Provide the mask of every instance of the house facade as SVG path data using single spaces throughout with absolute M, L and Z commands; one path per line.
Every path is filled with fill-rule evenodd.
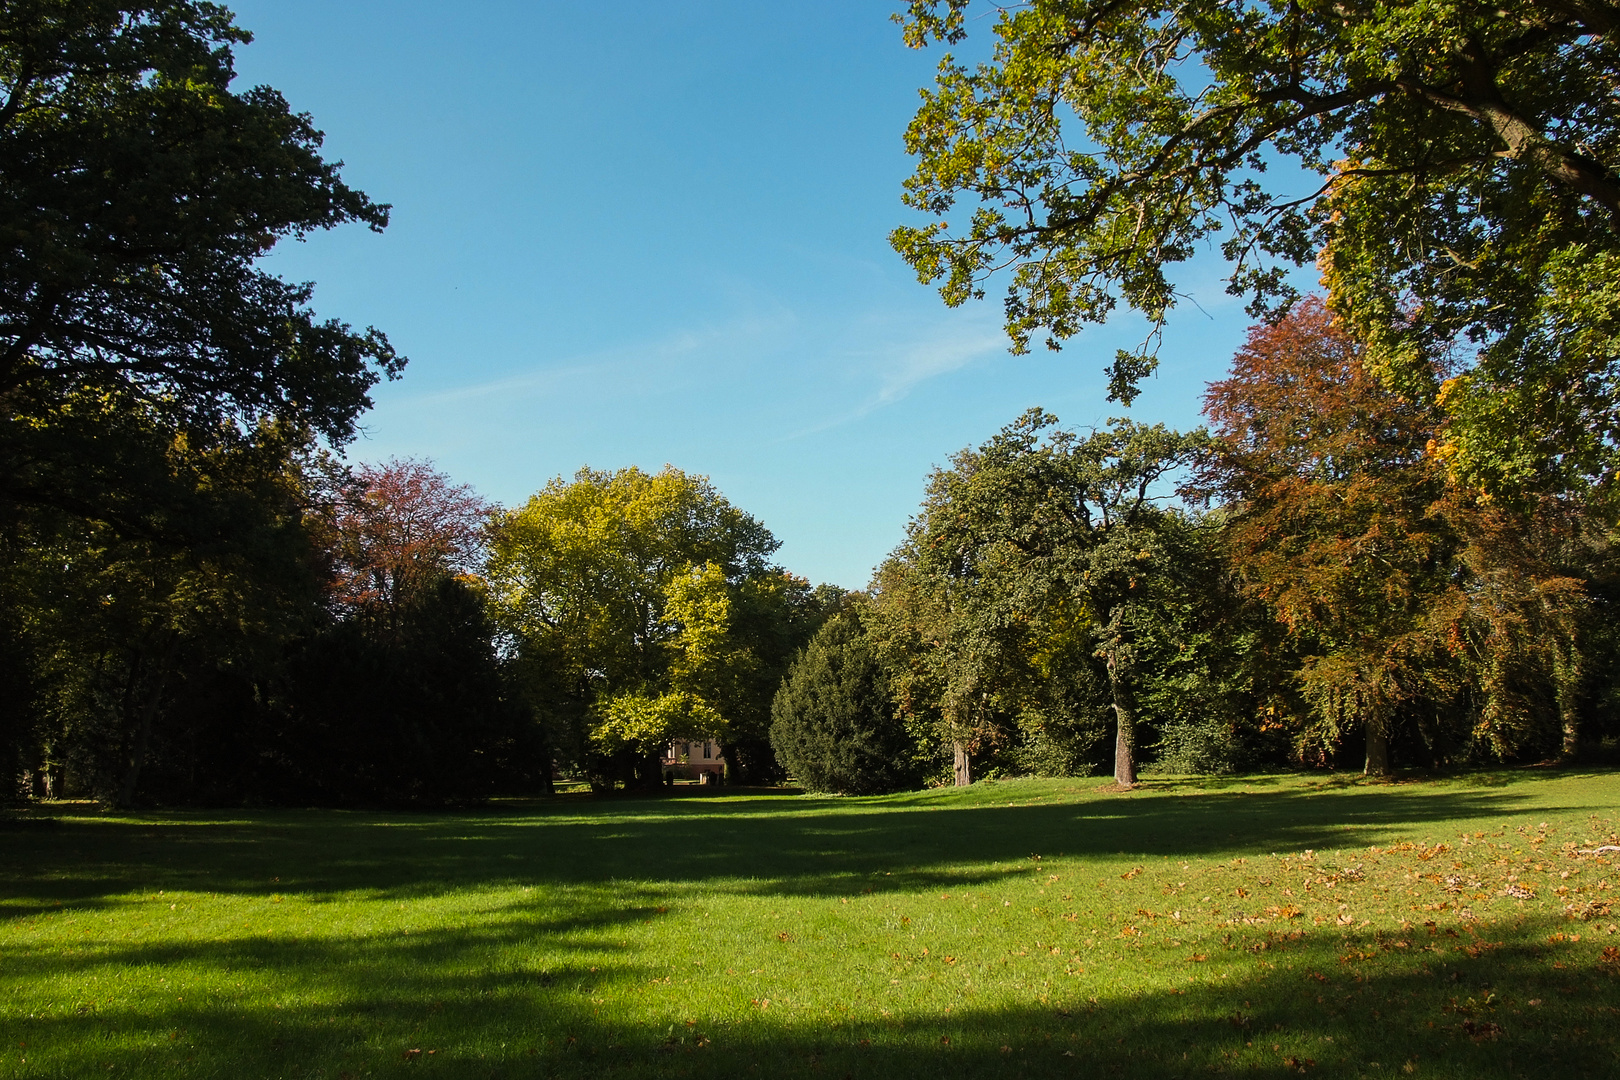
M 678 739 L 671 742 L 666 749 L 661 762 L 664 774 L 683 779 L 697 780 L 701 783 L 719 783 L 725 774 L 725 762 L 719 744 L 713 740 Z

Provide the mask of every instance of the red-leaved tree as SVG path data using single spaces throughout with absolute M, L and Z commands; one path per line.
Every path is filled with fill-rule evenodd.
M 1305 741 L 1330 746 L 1358 728 L 1366 738 L 1366 772 L 1378 775 L 1390 771 L 1389 735 L 1398 716 L 1415 702 L 1449 699 L 1457 687 L 1446 636 L 1436 625 L 1437 602 L 1447 593 L 1460 540 L 1449 518 L 1445 477 L 1426 451 L 1440 420 L 1431 405 L 1392 394 L 1363 367 L 1359 348 L 1321 301 L 1312 298 L 1276 324 L 1255 327 L 1234 361 L 1231 377 L 1211 385 L 1204 405 L 1218 443 L 1205 478 L 1232 502 L 1231 555 L 1253 591 L 1267 602 L 1293 633 L 1305 659 L 1300 677 L 1315 720 Z
M 485 545 L 486 527 L 494 507 L 466 485 L 457 485 L 426 460 L 394 459 L 380 465 L 361 464 L 352 470 L 353 483 L 346 486 L 335 509 L 333 595 L 340 604 L 356 607 L 375 604 L 394 605 L 425 582 L 444 575 L 473 572 L 479 565 Z

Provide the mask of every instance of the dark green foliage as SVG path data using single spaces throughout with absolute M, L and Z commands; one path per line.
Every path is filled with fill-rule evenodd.
M 365 611 L 342 621 L 305 643 L 289 662 L 285 695 L 277 702 L 284 716 L 274 741 L 274 756 L 284 776 L 285 795 L 323 804 L 431 803 L 482 798 L 506 790 L 533 789 L 548 766 L 527 710 L 513 701 L 491 645 L 492 631 L 480 598 L 463 582 L 446 575 L 392 608 Z
M 757 663 L 749 673 L 747 690 L 727 738 L 722 741 L 723 754 L 728 764 L 728 782 L 766 785 L 786 779 L 770 740 L 771 704 L 794 660 L 822 626 L 848 603 L 844 589 L 825 584 L 811 588 L 806 580 L 783 574 L 785 587 L 770 579 L 748 582 L 738 592 L 733 611 L 736 638 L 747 643 Z
M 1113 720 L 1105 674 L 1094 656 L 1059 658 L 1049 669 L 1049 675 L 1033 687 L 1032 700 L 1016 718 L 1018 741 L 984 763 L 978 774 L 987 779 L 1002 773 L 1042 776 L 1087 776 L 1103 771 L 1110 759 L 1112 747 L 1108 740 Z
M 849 794 L 878 794 L 915 786 L 919 780 L 910 763 L 913 748 L 903 725 L 897 718 L 890 698 L 889 678 L 855 619 L 843 614 L 821 630 L 789 672 L 775 698 L 772 711 L 771 742 L 783 767 L 808 790 Z
M 177 0 L 28 0 L 0 6 L 0 343 L 0 393 L 6 412 L 49 417 L 78 394 L 113 390 L 142 398 L 173 423 L 210 424 L 225 418 L 295 420 L 339 441 L 349 438 L 370 386 L 403 365 L 380 333 L 317 319 L 307 306 L 313 286 L 288 283 L 260 269 L 258 261 L 279 239 L 354 221 L 381 230 L 388 210 L 341 182 L 338 165 L 320 158 L 321 133 L 269 86 L 233 93 L 233 47 L 251 39 L 221 6 Z

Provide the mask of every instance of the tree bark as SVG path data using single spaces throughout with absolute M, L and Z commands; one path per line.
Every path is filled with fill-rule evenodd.
M 1120 669 L 1122 665 L 1118 656 L 1118 644 L 1106 651 L 1105 657 L 1112 698 L 1112 707 L 1116 716 L 1116 739 L 1114 777 L 1117 784 L 1123 788 L 1133 787 L 1137 781 L 1136 765 L 1134 756 L 1135 742 L 1136 709 L 1130 688 Z
M 1381 723 L 1369 720 L 1366 725 L 1366 754 L 1363 774 L 1370 776 L 1387 776 L 1391 774 L 1388 733 Z
M 1557 682 L 1557 700 L 1560 716 L 1562 738 L 1561 743 L 1560 760 L 1567 762 L 1575 760 L 1579 756 L 1581 733 L 1580 727 L 1579 694 L 1582 673 L 1579 653 L 1571 648 L 1555 662 L 1555 674 Z
M 1117 784 L 1123 788 L 1133 787 L 1137 781 L 1136 767 L 1134 758 L 1135 738 L 1135 711 L 1127 704 L 1122 702 L 1117 694 L 1113 706 L 1117 721 L 1114 776 Z
M 971 762 L 968 752 L 964 744 L 956 741 L 953 745 L 954 763 L 954 786 L 968 786 L 972 783 Z

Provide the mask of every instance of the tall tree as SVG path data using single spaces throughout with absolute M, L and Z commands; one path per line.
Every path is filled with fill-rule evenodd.
M 1390 393 L 1367 370 L 1356 342 L 1320 301 L 1311 300 L 1274 326 L 1258 326 L 1235 358 L 1231 376 L 1210 386 L 1205 403 L 1216 441 L 1207 476 L 1236 504 L 1227 528 L 1232 558 L 1254 590 L 1305 644 L 1304 684 L 1320 723 L 1314 734 L 1331 746 L 1347 731 L 1361 730 L 1366 740 L 1365 771 L 1376 775 L 1390 772 L 1389 737 L 1400 713 L 1416 701 L 1449 699 L 1457 688 L 1448 650 L 1435 617 L 1436 605 L 1449 590 L 1461 541 L 1447 513 L 1445 478 L 1425 451 L 1437 431 L 1434 407 Z
M 735 632 L 750 584 L 782 573 L 767 561 L 779 544 L 758 521 L 730 504 L 706 479 L 669 467 L 653 475 L 633 467 L 613 472 L 582 469 L 571 482 L 558 477 L 528 502 L 498 518 L 488 570 L 494 611 L 522 650 L 534 698 L 552 719 L 559 752 L 590 769 L 600 781 L 657 781 L 656 753 L 668 737 L 709 733 L 677 730 L 686 723 L 725 735 L 739 718 L 742 672 L 758 661 Z
M 318 319 L 308 306 L 313 285 L 285 282 L 263 269 L 260 260 L 280 239 L 352 221 L 383 229 L 389 209 L 342 183 L 338 165 L 320 157 L 321 133 L 270 87 L 233 92 L 233 48 L 251 39 L 219 4 L 181 0 L 22 0 L 0 6 L 0 501 L 95 508 L 104 492 L 64 485 L 59 465 L 89 451 L 81 404 L 108 396 L 139 402 L 150 420 L 176 431 L 276 418 L 341 443 L 351 436 L 372 384 L 405 364 L 380 332 Z M 41 431 L 83 435 L 67 447 L 42 438 Z
M 427 461 L 395 459 L 381 465 L 361 464 L 352 469 L 352 479 L 341 485 L 331 518 L 334 594 L 339 601 L 351 605 L 400 603 L 413 588 L 426 586 L 441 576 L 475 572 L 482 565 L 487 527 L 496 509 L 467 485 L 458 485 Z
M 271 663 L 288 637 L 311 626 L 319 593 L 314 558 L 303 524 L 305 438 L 267 425 L 245 433 L 225 426 L 211 440 L 170 438 L 160 424 L 138 425 L 139 406 L 130 407 L 99 448 L 127 476 L 141 476 L 148 495 L 139 534 L 64 512 L 37 511 L 26 516 L 0 544 L 0 603 L 31 661 L 34 767 L 66 775 L 73 789 L 124 806 L 139 796 L 150 765 L 162 757 L 157 748 L 188 676 L 205 670 L 231 670 L 252 675 Z
M 1064 634 L 1085 634 L 1104 668 L 1115 725 L 1115 779 L 1124 788 L 1137 782 L 1138 649 L 1158 601 L 1175 588 L 1180 571 L 1173 541 L 1186 523 L 1164 504 L 1178 498 L 1171 484 L 1206 442 L 1202 432 L 1186 434 L 1118 419 L 1086 438 L 1056 429 L 1053 417 L 1036 408 L 976 450 L 961 452 L 931 480 L 926 511 L 915 523 L 912 542 L 927 570 L 956 585 L 983 617 L 984 629 L 1037 621 L 1046 630 L 1047 646 Z
M 276 700 L 280 732 L 275 754 L 285 765 L 283 783 L 290 794 L 325 802 L 432 802 L 483 797 L 501 791 L 548 789 L 550 768 L 532 713 L 518 700 L 510 657 L 502 656 L 479 571 L 494 506 L 422 460 L 397 460 L 325 471 L 328 489 L 309 519 L 325 556 L 327 624 L 291 652 Z
M 1610 484 L 1620 453 L 1620 295 L 1614 284 L 1620 246 L 1620 103 L 1609 85 L 1620 58 L 1620 6 L 1602 2 L 1445 0 L 1416 4 L 1035 0 L 994 10 L 994 53 L 973 67 L 946 56 L 905 137 L 918 166 L 906 185 L 906 203 L 942 220 L 894 230 L 891 243 L 952 306 L 983 295 L 990 276 L 1007 269 L 1006 324 L 1016 352 L 1042 332 L 1053 346 L 1126 302 L 1160 328 L 1178 296 L 1172 268 L 1216 237 L 1232 266 L 1230 288 L 1273 316 L 1296 299 L 1287 268 L 1321 257 L 1336 309 L 1352 323 L 1368 369 L 1403 395 L 1432 400 L 1436 360 L 1455 348 L 1473 353 L 1445 396 L 1453 420 L 1441 437 L 1454 471 L 1497 494 Z M 975 0 L 912 0 L 902 20 L 910 46 L 964 40 Z M 1128 402 L 1154 364 L 1149 344 L 1119 355 L 1110 370 L 1112 395 Z

